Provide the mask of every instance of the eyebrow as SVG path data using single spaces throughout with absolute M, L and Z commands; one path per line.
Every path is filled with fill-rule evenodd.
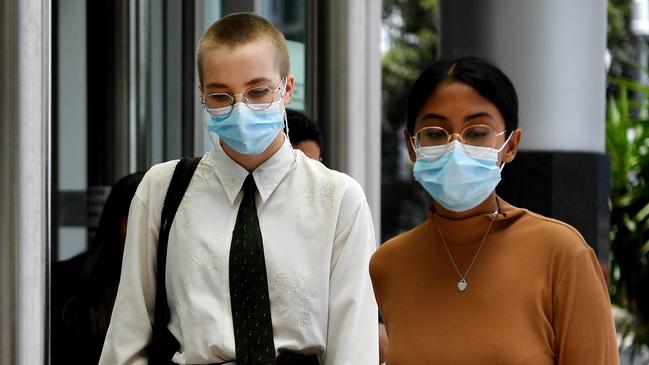
M 249 81 L 245 84 L 247 86 L 260 83 L 263 82 L 268 82 L 272 81 L 271 79 L 264 77 L 259 77 Z
M 479 112 L 470 115 L 464 118 L 464 122 L 468 122 L 472 120 L 481 118 L 485 118 L 493 119 L 492 115 L 486 112 Z M 447 121 L 449 120 L 445 116 L 433 113 L 426 113 L 428 114 L 424 115 L 420 121 L 421 122 L 428 120 L 434 120 Z
M 432 119 L 435 120 L 439 120 L 444 121 L 448 120 L 447 118 L 441 115 L 433 113 L 428 113 L 422 117 L 420 121 L 421 122 Z
M 251 80 L 247 82 L 246 82 L 245 86 L 248 86 L 264 82 L 268 82 L 272 81 L 268 78 L 264 77 L 258 77 L 256 78 Z M 206 85 L 206 88 L 229 88 L 229 86 L 225 84 L 216 82 L 211 82 Z
M 207 88 L 227 88 L 228 86 L 224 84 L 215 82 L 211 82 L 207 84 L 204 86 Z
M 486 112 L 478 112 L 480 113 L 475 113 L 470 115 L 465 118 L 465 121 L 470 121 L 474 119 L 484 118 L 493 119 L 493 116 L 490 114 Z

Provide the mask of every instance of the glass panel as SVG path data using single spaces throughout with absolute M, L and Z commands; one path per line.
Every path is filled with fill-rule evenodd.
M 87 93 L 86 64 L 86 3 L 73 0 L 58 0 L 57 41 L 58 48 L 55 53 L 56 77 L 54 107 L 55 114 L 53 116 L 55 126 L 53 135 L 56 161 L 54 165 L 56 169 L 53 176 L 55 180 L 53 195 L 57 201 L 53 205 L 54 229 L 53 241 L 57 243 L 52 250 L 52 261 L 63 260 L 84 251 L 87 247 L 86 221 L 87 153 L 86 97 Z
M 269 0 L 262 3 L 261 15 L 273 22 L 284 35 L 287 40 L 287 46 L 291 63 L 291 72 L 295 77 L 295 90 L 292 101 L 288 108 L 295 110 L 302 111 L 307 111 L 307 96 L 306 73 L 307 68 L 306 59 L 306 47 L 307 31 L 305 26 L 306 12 L 306 1 L 302 0 Z
M 87 231 L 85 226 L 60 226 L 58 230 L 58 241 L 65 244 L 59 245 L 58 250 L 56 253 L 56 257 L 61 261 L 67 260 L 86 250 L 87 242 Z
M 295 89 L 291 103 L 289 106 L 292 109 L 300 111 L 305 111 L 306 95 L 306 76 L 305 69 L 306 71 L 305 56 L 306 56 L 304 43 L 295 41 L 287 40 L 287 44 L 291 65 L 291 72 L 295 77 Z
M 198 17 L 200 24 L 196 24 L 196 42 L 197 44 L 200 37 L 212 24 L 222 16 L 222 0 L 199 0 L 196 8 L 200 15 Z M 210 136 L 206 129 L 204 118 L 207 118 L 197 98 L 197 107 L 196 114 L 197 118 L 196 125 L 197 134 L 202 136 L 201 140 L 202 150 L 200 153 L 204 153 L 213 149 L 214 145 Z M 196 74 L 196 80 L 198 80 L 198 76 Z

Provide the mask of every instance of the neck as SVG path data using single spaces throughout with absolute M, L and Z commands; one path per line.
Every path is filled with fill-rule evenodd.
M 435 213 L 440 216 L 445 218 L 457 220 L 471 217 L 484 214 L 491 214 L 495 212 L 499 209 L 496 197 L 495 191 L 488 195 L 490 196 L 477 206 L 471 209 L 465 211 L 457 212 L 449 210 L 445 208 L 440 204 L 433 199 L 433 205 Z
M 254 171 L 259 166 L 277 152 L 282 146 L 285 138 L 284 134 L 281 130 L 267 149 L 258 154 L 250 155 L 242 154 L 236 151 L 221 141 L 221 145 L 225 153 L 235 162 L 250 172 Z

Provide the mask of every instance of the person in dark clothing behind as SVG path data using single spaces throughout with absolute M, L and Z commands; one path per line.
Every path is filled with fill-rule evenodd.
M 52 338 L 52 353 L 51 364 L 96 364 L 99 359 L 109 322 L 120 278 L 122 258 L 126 233 L 126 226 L 130 204 L 139 183 L 144 175 L 144 171 L 124 176 L 114 185 L 104 205 L 95 237 L 89 250 L 70 259 L 55 263 L 52 269 L 52 301 L 51 306 Z
M 304 114 L 298 111 L 287 109 L 287 121 L 289 132 L 289 138 L 293 147 L 302 151 L 306 156 L 315 160 L 322 161 L 322 156 L 321 152 L 323 148 L 323 142 L 320 130 L 317 124 Z

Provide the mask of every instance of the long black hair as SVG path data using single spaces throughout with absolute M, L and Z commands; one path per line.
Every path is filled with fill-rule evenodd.
M 508 134 L 518 128 L 518 98 L 513 83 L 498 67 L 483 59 L 471 56 L 453 59 L 441 60 L 435 62 L 420 75 L 413 85 L 408 98 L 407 119 L 407 130 L 413 136 L 417 116 L 428 98 L 434 93 L 442 81 L 453 81 L 465 84 L 473 88 L 483 97 L 495 105 L 503 116 Z
M 66 341 L 71 342 L 78 347 L 72 354 L 66 354 L 70 363 L 96 363 L 99 358 L 109 323 L 120 279 L 126 224 L 131 202 L 135 194 L 137 188 L 144 175 L 142 171 L 124 177 L 114 184 L 108 197 L 104 204 L 95 237 L 88 251 L 84 254 L 79 274 L 80 286 L 72 297 L 67 300 L 63 306 L 61 315 L 64 328 L 60 335 L 64 334 L 68 337 Z M 57 360 L 56 363 L 64 363 Z
M 131 203 L 137 188 L 144 175 L 144 171 L 126 175 L 114 184 L 103 208 L 93 245 L 95 250 L 92 259 L 92 264 L 88 273 L 88 289 L 90 296 L 90 309 L 94 312 L 94 316 L 91 320 L 91 328 L 95 334 L 104 336 L 107 330 L 120 278 L 125 236 L 124 230 Z

